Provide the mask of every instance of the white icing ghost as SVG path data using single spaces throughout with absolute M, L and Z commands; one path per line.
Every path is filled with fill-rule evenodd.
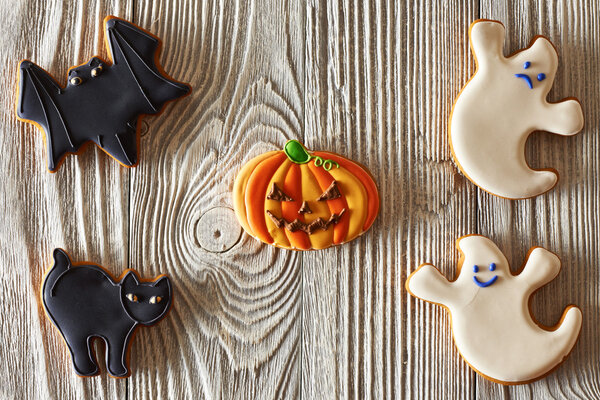
M 560 260 L 556 255 L 540 247 L 533 248 L 530 252 L 524 269 L 517 275 L 512 275 L 506 258 L 492 241 L 480 235 L 471 235 L 458 239 L 457 246 L 462 254 L 458 278 L 450 283 L 433 265 L 423 265 L 407 278 L 406 288 L 414 297 L 445 306 L 450 313 L 454 340 L 461 355 L 470 366 L 483 376 L 499 383 L 512 384 L 529 382 L 544 375 L 560 364 L 570 352 L 578 338 L 582 322 L 581 310 L 574 306 L 567 307 L 559 323 L 553 328 L 543 328 L 532 318 L 529 308 L 529 299 L 532 293 L 555 278 L 560 271 Z
M 450 143 L 455 160 L 465 175 L 478 186 L 491 194 L 512 199 L 530 198 L 550 190 L 557 183 L 558 175 L 553 169 L 534 170 L 529 167 L 525 158 L 525 144 L 529 135 L 537 129 L 567 136 L 579 132 L 583 126 L 583 115 L 580 104 L 575 100 L 565 100 L 558 103 L 549 103 L 546 98 L 553 84 L 558 62 L 557 52 L 550 41 L 543 37 L 536 37 L 530 46 L 507 58 L 503 54 L 505 28 L 499 21 L 479 20 L 471 24 L 470 34 L 471 48 L 477 63 L 477 71 L 462 90 L 456 100 L 452 110 L 450 126 Z

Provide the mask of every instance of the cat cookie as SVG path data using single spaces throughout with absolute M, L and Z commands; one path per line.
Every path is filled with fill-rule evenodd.
M 56 172 L 67 154 L 82 152 L 86 144 L 93 143 L 124 166 L 131 167 L 138 164 L 140 121 L 143 114 L 159 114 L 165 103 L 188 94 L 191 90 L 189 86 L 171 79 L 162 69 L 158 62 L 161 43 L 159 39 L 136 25 L 109 15 L 104 21 L 105 42 L 110 55 L 110 62 L 94 57 L 87 62 L 69 69 L 66 87 L 61 87 L 52 76 L 31 61 L 25 60 L 20 63 L 16 112 L 19 119 L 36 125 L 44 133 L 49 172 Z
M 423 265 L 409 276 L 406 282 L 407 292 L 416 297 L 442 306 L 449 310 L 454 341 L 463 359 L 477 372 L 489 380 L 504 384 L 515 384 L 531 382 L 546 375 L 562 363 L 571 351 L 578 338 L 582 322 L 581 310 L 575 306 L 568 306 L 556 326 L 551 328 L 542 326 L 531 315 L 529 304 L 530 297 L 536 290 L 550 282 L 558 275 L 561 265 L 559 258 L 554 254 L 540 247 L 531 248 L 525 266 L 519 274 L 513 276 L 505 256 L 490 239 L 477 235 L 468 235 L 457 240 L 457 247 L 461 253 L 456 281 L 448 281 L 434 266 L 427 264 Z
M 470 33 L 471 48 L 477 64 L 477 70 L 456 98 L 451 114 L 449 141 L 454 159 L 466 177 L 482 189 L 497 196 L 512 199 L 521 199 L 533 197 L 549 191 L 557 184 L 558 176 L 554 169 L 532 170 L 525 159 L 525 143 L 530 134 L 538 130 L 545 131 L 565 136 L 574 135 L 582 129 L 584 121 L 581 106 L 577 100 L 569 99 L 556 103 L 549 103 L 546 98 L 552 87 L 558 64 L 557 52 L 550 41 L 538 35 L 529 47 L 505 58 L 503 54 L 505 28 L 499 21 L 479 20 L 471 24 Z
M 297 140 L 289 140 L 283 150 L 265 153 L 251 160 L 242 167 L 235 180 L 233 192 L 233 203 L 236 216 L 246 232 L 264 242 L 278 247 L 298 250 L 321 249 L 350 241 L 368 230 L 376 218 L 379 208 L 379 197 L 377 188 L 370 174 L 360 165 L 334 153 L 324 152 L 310 152 Z
M 129 377 L 128 354 L 131 341 L 136 330 L 140 325 L 147 326 L 153 325 L 163 318 L 168 311 L 172 301 L 172 290 L 169 278 L 162 275 L 151 281 L 140 280 L 133 270 L 127 270 L 116 280 L 100 266 L 88 264 L 73 264 L 66 252 L 60 249 L 54 249 L 54 265 L 47 273 L 42 285 L 41 296 L 46 313 L 61 334 L 71 353 L 75 372 L 81 376 L 94 376 L 100 373 L 91 345 L 93 338 L 99 338 L 105 341 L 108 373 L 114 377 Z

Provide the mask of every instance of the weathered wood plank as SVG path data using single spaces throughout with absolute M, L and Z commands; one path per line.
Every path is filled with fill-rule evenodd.
M 288 138 L 303 137 L 304 93 L 304 10 L 298 2 L 263 1 L 165 2 L 161 3 L 140 1 L 136 6 L 134 21 L 156 33 L 164 39 L 163 66 L 174 76 L 192 84 L 194 91 L 190 97 L 168 106 L 164 117 L 149 120 L 149 132 L 143 139 L 144 162 L 132 173 L 131 204 L 131 263 L 149 276 L 162 272 L 168 273 L 174 281 L 176 294 L 172 313 L 158 326 L 140 334 L 133 346 L 132 360 L 143 369 L 130 378 L 129 398 L 289 398 L 298 396 L 300 385 L 300 345 L 301 279 L 299 254 L 263 245 L 244 233 L 238 243 L 239 227 L 231 219 L 231 192 L 236 171 L 249 159 L 265 151 L 280 148 Z
M 83 155 L 68 158 L 57 173 L 51 175 L 46 169 L 46 153 L 41 133 L 32 126 L 18 121 L 14 111 L 18 64 L 21 59 L 28 58 L 39 64 L 65 85 L 67 68 L 88 60 L 95 54 L 106 56 L 101 23 L 106 15 L 113 14 L 127 18 L 131 16 L 131 3 L 114 1 L 91 2 L 85 1 L 72 2 L 31 0 L 26 2 L 0 2 L 0 24 L 3 28 L 0 44 L 0 71 L 5 83 L 0 89 L 0 145 L 2 174 L 0 178 L 0 206 L 3 222 L 0 226 L 0 240 L 2 248 L 0 259 L 3 277 L 2 300 L 5 308 L 0 324 L 0 334 L 4 339 L 0 351 L 0 359 L 5 363 L 0 373 L 0 397 L 38 399 L 125 398 L 127 382 L 102 376 L 83 380 L 74 374 L 69 353 L 58 332 L 45 316 L 39 296 L 39 289 L 45 270 L 51 266 L 52 249 L 62 246 L 78 260 L 94 260 L 116 273 L 127 266 L 128 246 L 128 172 L 99 150 L 90 147 Z M 103 354 L 99 354 L 100 362 L 104 362 Z
M 542 34 L 552 41 L 559 53 L 559 68 L 549 100 L 556 101 L 568 96 L 580 98 L 585 118 L 585 128 L 580 134 L 567 138 L 545 133 L 535 135 L 528 141 L 527 156 L 532 166 L 541 168 L 551 166 L 560 172 L 560 180 L 556 188 L 544 195 L 531 200 L 513 201 L 499 199 L 479 192 L 478 230 L 494 239 L 505 252 L 514 269 L 519 268 L 530 246 L 540 245 L 557 253 L 561 259 L 563 267 L 559 276 L 533 298 L 532 310 L 535 316 L 545 325 L 554 325 L 560 317 L 565 306 L 572 303 L 580 306 L 585 318 L 579 342 L 566 362 L 551 375 L 533 384 L 504 388 L 480 378 L 477 383 L 478 397 L 534 398 L 600 398 L 600 389 L 597 384 L 600 374 L 600 343 L 597 329 L 600 322 L 598 307 L 600 293 L 597 283 L 599 254 L 598 235 L 600 227 L 597 216 L 599 203 L 598 154 L 599 137 L 598 118 L 600 87 L 597 78 L 600 72 L 597 60 L 597 47 L 600 40 L 597 2 L 582 3 L 574 1 L 556 2 L 509 1 L 500 3 L 486 0 L 481 4 L 481 17 L 501 20 L 507 28 L 507 41 L 504 48 L 507 54 L 527 46 L 535 35 Z
M 305 255 L 303 263 L 303 332 L 302 377 L 304 398 L 441 398 L 468 398 L 474 395 L 474 375 L 458 355 L 453 346 L 448 321 L 441 309 L 413 299 L 404 290 L 405 277 L 423 261 L 436 262 L 448 276 L 452 276 L 458 256 L 454 248 L 455 238 L 475 229 L 475 191 L 452 165 L 447 142 L 447 121 L 453 97 L 472 70 L 463 30 L 477 15 L 477 2 L 467 2 L 442 4 L 426 2 L 311 2 L 307 6 L 306 142 L 309 147 L 342 153 L 368 166 L 381 190 L 381 213 L 371 231 L 356 241 L 338 248 Z

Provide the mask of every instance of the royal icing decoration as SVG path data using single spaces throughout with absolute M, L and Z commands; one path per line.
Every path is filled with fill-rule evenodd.
M 283 150 L 266 153 L 251 160 L 243 166 L 234 183 L 233 202 L 236 216 L 246 232 L 262 241 L 279 247 L 299 250 L 320 249 L 352 240 L 369 229 L 378 214 L 379 206 L 379 197 L 376 185 L 370 175 L 362 166 L 334 153 L 320 152 L 310 152 L 297 140 L 289 140 Z
M 190 87 L 171 79 L 162 69 L 157 61 L 161 43 L 158 38 L 133 24 L 109 15 L 105 20 L 105 41 L 110 54 L 110 63 L 95 56 L 89 62 L 70 68 L 66 87 L 61 87 L 52 76 L 35 64 L 27 60 L 21 62 L 16 111 L 19 119 L 33 124 L 43 131 L 47 150 L 48 168 L 52 173 L 57 170 L 67 154 L 80 152 L 87 143 L 92 142 L 123 165 L 128 167 L 135 166 L 138 160 L 140 121 L 142 114 L 158 114 L 165 103 L 190 93 Z
M 109 374 L 115 377 L 129 376 L 128 355 L 131 341 L 137 327 L 154 325 L 165 316 L 170 307 L 172 299 L 172 291 L 169 279 L 165 276 L 160 276 L 151 281 L 141 281 L 133 270 L 127 270 L 116 280 L 100 266 L 87 264 L 73 264 L 66 252 L 57 248 L 54 252 L 54 265 L 47 273 L 42 285 L 42 300 L 46 313 L 60 332 L 71 353 L 75 372 L 81 376 L 91 376 L 99 374 L 99 368 L 91 346 L 92 339 L 97 338 L 105 340 L 107 367 Z
M 546 98 L 553 84 L 558 63 L 557 51 L 545 37 L 536 37 L 529 47 L 509 57 L 504 57 L 503 50 L 505 27 L 497 21 L 479 20 L 471 25 L 470 34 L 471 48 L 477 63 L 477 71 L 458 95 L 452 111 L 450 125 L 450 144 L 455 161 L 466 176 L 479 187 L 492 194 L 511 199 L 522 199 L 539 195 L 551 189 L 557 183 L 558 175 L 553 169 L 534 170 L 529 167 L 525 158 L 525 144 L 529 135 L 537 129 L 565 136 L 576 134 L 583 128 L 583 116 L 580 104 L 575 100 L 566 100 L 556 103 L 549 103 Z
M 483 376 L 498 383 L 511 384 L 530 382 L 547 374 L 560 364 L 570 352 L 577 340 L 581 328 L 582 316 L 580 309 L 574 306 L 567 306 L 558 324 L 552 328 L 543 327 L 530 315 L 529 300 L 533 292 L 553 280 L 558 274 L 562 263 L 556 255 L 540 247 L 530 249 L 524 269 L 517 275 L 512 275 L 506 257 L 490 239 L 477 235 L 461 237 L 456 244 L 462 256 L 458 268 L 458 278 L 454 281 L 448 281 L 433 265 L 425 264 L 411 274 L 405 284 L 410 294 L 423 300 L 444 306 L 450 313 L 454 341 L 461 355 L 470 366 Z

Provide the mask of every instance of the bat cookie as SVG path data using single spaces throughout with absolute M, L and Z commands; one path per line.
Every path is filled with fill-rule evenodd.
M 310 152 L 297 140 L 289 140 L 283 150 L 265 153 L 251 160 L 242 167 L 235 180 L 233 192 L 233 202 L 236 216 L 247 233 L 266 243 L 279 247 L 298 250 L 321 249 L 352 240 L 369 229 L 378 214 L 379 206 L 378 190 L 370 174 L 360 165 L 334 153 L 322 152 Z
M 172 301 L 172 290 L 169 278 L 162 275 L 151 281 L 140 280 L 133 270 L 127 270 L 116 280 L 100 266 L 89 264 L 73 264 L 66 252 L 60 249 L 54 249 L 54 265 L 47 273 L 42 285 L 41 296 L 46 313 L 61 334 L 71 353 L 75 372 L 81 376 L 93 376 L 99 374 L 99 368 L 91 346 L 92 338 L 99 338 L 105 341 L 108 373 L 114 377 L 125 377 L 129 375 L 128 354 L 131 340 L 136 330 L 140 325 L 147 326 L 153 325 L 163 318 L 168 311 Z
M 529 305 L 530 297 L 536 290 L 550 282 L 558 275 L 561 265 L 559 258 L 554 254 L 540 247 L 534 247 L 529 251 L 525 265 L 520 273 L 513 275 L 505 256 L 490 239 L 477 235 L 461 237 L 457 242 L 457 247 L 461 253 L 456 281 L 449 281 L 432 265 L 424 264 L 409 276 L 406 282 L 407 291 L 415 297 L 443 306 L 450 314 L 454 342 L 464 360 L 477 372 L 489 380 L 504 384 L 517 384 L 530 382 L 545 376 L 561 364 L 571 351 L 577 340 L 581 329 L 582 317 L 580 309 L 575 306 L 568 306 L 555 327 L 544 327 L 532 317 Z
M 70 68 L 66 87 L 62 88 L 51 75 L 31 61 L 25 60 L 20 63 L 20 68 L 16 112 L 19 119 L 33 124 L 43 131 L 47 150 L 48 170 L 53 173 L 57 170 L 67 154 L 82 151 L 85 144 L 92 142 L 124 166 L 129 167 L 137 165 L 138 157 L 140 118 L 146 114 L 158 114 L 165 103 L 188 94 L 191 90 L 189 86 L 171 79 L 162 69 L 158 62 L 161 43 L 157 37 L 129 22 L 110 16 L 104 20 L 105 32 L 105 42 L 110 54 L 110 63 L 95 56 L 86 63 Z
M 558 179 L 556 171 L 552 169 L 535 170 L 530 168 L 525 157 L 525 144 L 529 135 L 537 130 L 545 131 L 565 136 L 574 135 L 582 129 L 584 121 L 581 106 L 577 100 L 568 99 L 555 103 L 548 103 L 547 97 L 554 81 L 558 63 L 557 51 L 549 40 L 541 36 L 535 37 L 530 46 L 508 57 L 503 56 L 505 28 L 499 21 L 479 20 L 471 24 L 470 33 L 471 48 L 477 64 L 477 70 L 455 100 L 450 119 L 450 144 L 453 156 L 458 166 L 469 180 L 484 190 L 494 195 L 511 199 L 523 199 L 543 194 L 554 187 Z

